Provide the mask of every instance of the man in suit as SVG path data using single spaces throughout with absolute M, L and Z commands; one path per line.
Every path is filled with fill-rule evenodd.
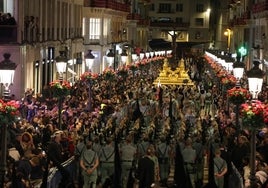
M 144 156 L 139 159 L 138 163 L 137 174 L 137 178 L 139 182 L 139 188 L 148 188 L 155 187 L 155 181 L 154 174 L 155 176 L 154 168 L 155 170 L 155 165 L 152 159 L 151 160 L 152 155 L 152 151 L 150 147 L 148 149 L 147 147 L 146 153 Z

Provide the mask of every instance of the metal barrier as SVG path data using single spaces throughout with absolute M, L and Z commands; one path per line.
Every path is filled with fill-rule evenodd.
M 47 188 L 57 188 L 61 181 L 62 177 L 62 176 L 58 168 L 54 167 L 52 168 L 50 168 L 49 171 L 47 182 Z M 71 178 L 74 180 L 76 176 L 76 162 L 74 157 L 72 157 L 68 159 L 68 160 L 63 163 L 62 162 L 62 166 L 69 172 Z M 39 185 L 35 186 L 35 188 L 41 187 L 42 181 Z

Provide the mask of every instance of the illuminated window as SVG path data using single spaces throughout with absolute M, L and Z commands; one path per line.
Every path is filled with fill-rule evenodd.
M 96 39 L 100 39 L 101 31 L 100 33 L 101 25 L 101 19 L 99 18 L 90 18 L 89 25 L 89 39 L 96 40 Z

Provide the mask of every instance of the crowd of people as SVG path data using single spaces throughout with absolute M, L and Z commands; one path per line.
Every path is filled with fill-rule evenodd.
M 0 12 L 0 25 L 16 25 L 16 21 L 15 18 L 10 14 L 12 13 L 4 13 Z
M 138 183 L 140 188 L 163 186 L 168 187 L 203 187 L 204 169 L 205 160 L 213 159 L 214 169 L 214 182 L 218 188 L 229 187 L 249 187 L 249 156 L 250 152 L 249 143 L 250 135 L 248 130 L 240 130 L 235 124 L 235 114 L 233 106 L 226 99 L 226 93 L 220 89 L 219 84 L 215 78 L 211 69 L 202 55 L 194 56 L 185 57 L 185 66 L 194 82 L 195 86 L 158 86 L 153 84 L 163 66 L 163 57 L 155 57 L 151 63 L 143 64 L 126 72 L 120 70 L 113 76 L 108 78 L 104 73 L 100 75 L 88 85 L 88 81 L 79 80 L 73 86 L 69 94 L 62 103 L 63 107 L 60 117 L 58 113 L 59 101 L 52 94 L 49 88 L 45 88 L 42 94 L 35 94 L 33 90 L 28 90 L 21 102 L 20 115 L 15 123 L 9 126 L 8 149 L 8 161 L 9 169 L 6 176 L 6 187 L 23 187 L 39 185 L 45 187 L 49 168 L 57 167 L 63 176 L 61 186 L 92 188 L 99 187 L 131 187 Z M 257 176 L 259 187 L 266 182 L 268 157 L 268 134 L 265 129 L 258 130 L 257 141 Z M 74 179 L 70 178 L 70 174 L 60 164 L 70 158 L 74 156 L 76 163 L 76 174 Z M 171 167 L 175 168 L 173 183 L 168 181 Z M 267 91 L 261 91 L 262 99 L 267 99 Z M 91 100 L 89 100 L 89 89 L 91 94 Z

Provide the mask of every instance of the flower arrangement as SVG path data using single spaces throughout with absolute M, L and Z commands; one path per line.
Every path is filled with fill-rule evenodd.
M 227 76 L 222 78 L 221 81 L 223 85 L 227 85 L 228 86 L 232 85 L 232 86 L 236 84 L 236 78 L 235 77 L 231 75 L 227 75 Z
M 128 66 L 128 69 L 132 71 L 133 72 L 135 72 L 137 69 L 137 65 L 133 64 L 132 64 Z
M 214 71 L 215 69 L 217 72 L 217 77 L 220 78 L 225 78 L 225 77 L 228 73 L 224 70 L 222 70 L 218 71 L 218 67 L 215 67 Z
M 246 127 L 253 128 L 260 128 L 265 124 L 263 123 L 268 123 L 268 117 L 267 119 L 268 110 L 268 106 L 260 101 L 256 100 L 250 102 L 244 103 L 241 106 L 241 114 L 243 123 Z
M 126 67 L 122 67 L 117 71 L 118 75 L 123 76 L 121 77 L 126 78 L 128 74 L 128 69 Z
M 92 79 L 93 79 L 93 80 L 98 78 L 98 74 L 90 72 L 84 72 L 80 77 L 80 78 L 82 81 L 86 81 Z
M 234 104 L 241 104 L 245 102 L 246 100 L 250 98 L 250 94 L 248 90 L 241 87 L 233 87 L 233 88 L 228 90 L 227 92 L 230 102 L 232 102 Z
M 114 78 L 115 76 L 115 71 L 114 70 L 110 68 L 106 68 L 103 72 L 104 77 L 106 80 L 110 80 Z
M 19 112 L 18 109 L 20 105 L 15 101 L 13 100 L 6 102 L 0 99 L 0 125 L 8 124 L 9 123 L 13 121 L 16 115 L 18 115 Z
M 60 97 L 68 95 L 70 92 L 71 87 L 70 82 L 66 81 L 62 80 L 64 81 L 57 80 L 55 81 L 54 81 L 50 83 L 50 87 L 52 91 L 53 96 L 56 97 Z

